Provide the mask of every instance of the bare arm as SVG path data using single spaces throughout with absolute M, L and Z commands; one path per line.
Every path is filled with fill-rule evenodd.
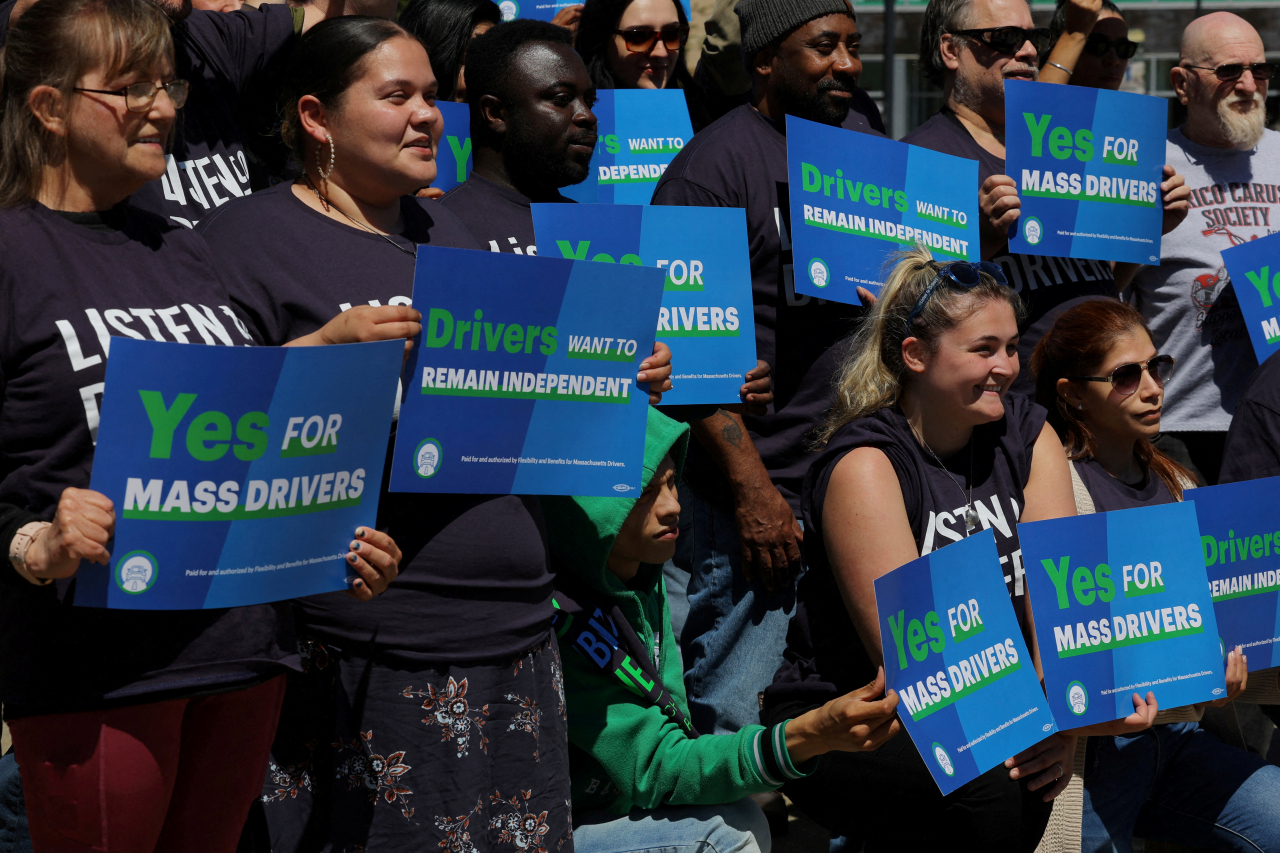
M 1069 83 L 1086 41 L 1101 11 L 1101 0 L 1067 0 L 1064 30 L 1052 50 L 1038 77 L 1041 82 L 1064 84 Z M 1064 67 L 1070 71 L 1064 71 L 1054 65 Z
M 304 33 L 311 27 L 323 20 L 350 15 L 366 15 L 394 19 L 397 6 L 396 0 L 313 0 L 303 7 L 304 13 L 302 28 Z

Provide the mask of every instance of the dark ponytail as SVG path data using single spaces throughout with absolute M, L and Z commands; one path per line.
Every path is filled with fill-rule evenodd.
M 412 0 L 399 16 L 399 23 L 424 44 L 438 82 L 438 99 L 446 101 L 455 100 L 459 72 L 465 65 L 466 51 L 475 27 L 486 22 L 496 25 L 502 21 L 502 12 L 493 0 Z

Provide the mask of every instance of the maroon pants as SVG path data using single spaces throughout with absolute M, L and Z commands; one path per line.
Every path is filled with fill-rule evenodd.
M 171 700 L 109 710 L 35 716 L 11 721 L 14 746 L 21 773 L 34 853 L 230 853 L 235 850 L 250 807 L 261 788 L 285 690 L 283 674 L 256 687 L 200 698 Z

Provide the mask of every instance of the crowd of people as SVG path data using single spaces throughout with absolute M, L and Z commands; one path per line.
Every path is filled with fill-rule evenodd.
M 694 5 L 694 29 L 679 0 L 590 0 L 547 21 L 508 20 L 493 0 L 315 0 L 299 5 L 192 0 L 6 0 L 0 3 L 0 536 L 10 559 L 0 581 L 0 700 L 14 747 L 0 762 L 0 851 L 351 853 L 435 849 L 456 853 L 602 853 L 669 850 L 768 853 L 780 790 L 846 849 L 1036 850 L 1072 785 L 1083 799 L 1073 849 L 1131 851 L 1134 836 L 1224 850 L 1280 852 L 1280 768 L 1214 735 L 1206 707 L 1162 708 L 1158 690 L 1134 697 L 1128 718 L 1059 732 L 944 797 L 897 718 L 898 695 L 885 687 L 873 581 L 891 570 L 981 529 L 993 529 L 1005 585 L 1039 671 L 1017 522 L 1183 501 L 1194 487 L 1280 475 L 1280 361 L 1256 362 L 1221 250 L 1269 234 L 1280 207 L 1280 135 L 1265 126 L 1269 64 L 1260 35 L 1238 15 L 1214 11 L 1188 24 L 1171 80 L 1187 120 L 1168 132 L 1160 262 L 1144 265 L 1011 253 L 1008 236 L 1021 213 L 1016 181 L 1004 173 L 1006 79 L 1118 89 L 1137 47 L 1111 0 L 1062 0 L 1049 28 L 1036 28 L 1026 0 L 929 0 L 921 31 L 920 67 L 943 91 L 944 107 L 902 141 L 978 161 L 981 261 L 940 263 L 923 247 L 901 250 L 882 290 L 856 307 L 796 293 L 790 237 L 785 115 L 883 137 L 878 107 L 859 86 L 861 31 L 848 0 L 722 0 Z M 635 375 L 650 388 L 642 493 L 633 498 L 381 493 L 377 523 L 350 531 L 351 589 L 293 601 L 206 611 L 102 610 L 73 606 L 81 562 L 108 563 L 117 507 L 89 486 L 111 336 L 211 345 L 312 346 L 416 338 L 423 326 L 410 291 L 419 245 L 537 255 L 531 203 L 570 202 L 560 191 L 587 179 L 597 139 L 596 93 L 605 88 L 681 88 L 696 131 L 656 184 L 652 204 L 744 208 L 758 350 L 734 406 L 665 406 L 672 352 L 659 342 Z M 1254 670 L 1240 648 L 1226 655 L 1226 696 L 1211 705 L 1280 718 L 1278 670 Z M 432 189 L 444 126 L 437 100 L 469 104 L 472 173 L 447 194 Z

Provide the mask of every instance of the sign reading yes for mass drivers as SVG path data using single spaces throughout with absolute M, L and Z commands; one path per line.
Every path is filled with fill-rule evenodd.
M 298 348 L 209 346 L 112 338 L 90 488 L 113 500 L 117 519 L 109 567 L 83 562 L 78 571 L 75 605 L 133 609 L 191 609 L 231 607 L 286 599 L 347 588 L 347 549 L 357 526 L 374 524 L 404 341 Z
M 988 529 L 919 558 L 874 581 L 887 687 L 899 692 L 899 716 L 943 794 L 947 794 L 1056 731 L 1057 725 L 1040 688 L 1036 671 L 1026 647 L 1001 574 L 993 533 Z
M 641 482 L 649 390 L 635 383 L 640 364 L 652 354 L 664 275 L 654 267 L 597 263 L 422 245 L 418 251 L 413 302 L 423 316 L 423 331 L 412 350 L 406 370 L 390 484 L 392 491 L 433 493 L 638 496 Z
M 1221 698 L 1225 693 L 1223 658 L 1200 545 L 1195 504 L 1191 501 L 1018 524 L 1047 695 L 1055 715 L 1066 729 L 1111 721 L 1133 714 L 1132 694 L 1154 692 L 1161 708 L 1173 708 Z
M 658 266 L 665 274 L 663 298 L 657 319 L 657 338 L 670 346 L 674 369 L 673 388 L 662 400 L 669 405 L 740 403 L 739 390 L 756 361 L 750 265 L 746 236 L 745 211 L 739 208 L 708 208 L 675 206 L 536 204 L 532 205 L 536 238 L 542 256 L 634 265 Z
M 1222 250 L 1222 258 L 1233 283 L 1258 363 L 1260 364 L 1280 349 L 1280 234 L 1272 233 L 1265 237 Z

